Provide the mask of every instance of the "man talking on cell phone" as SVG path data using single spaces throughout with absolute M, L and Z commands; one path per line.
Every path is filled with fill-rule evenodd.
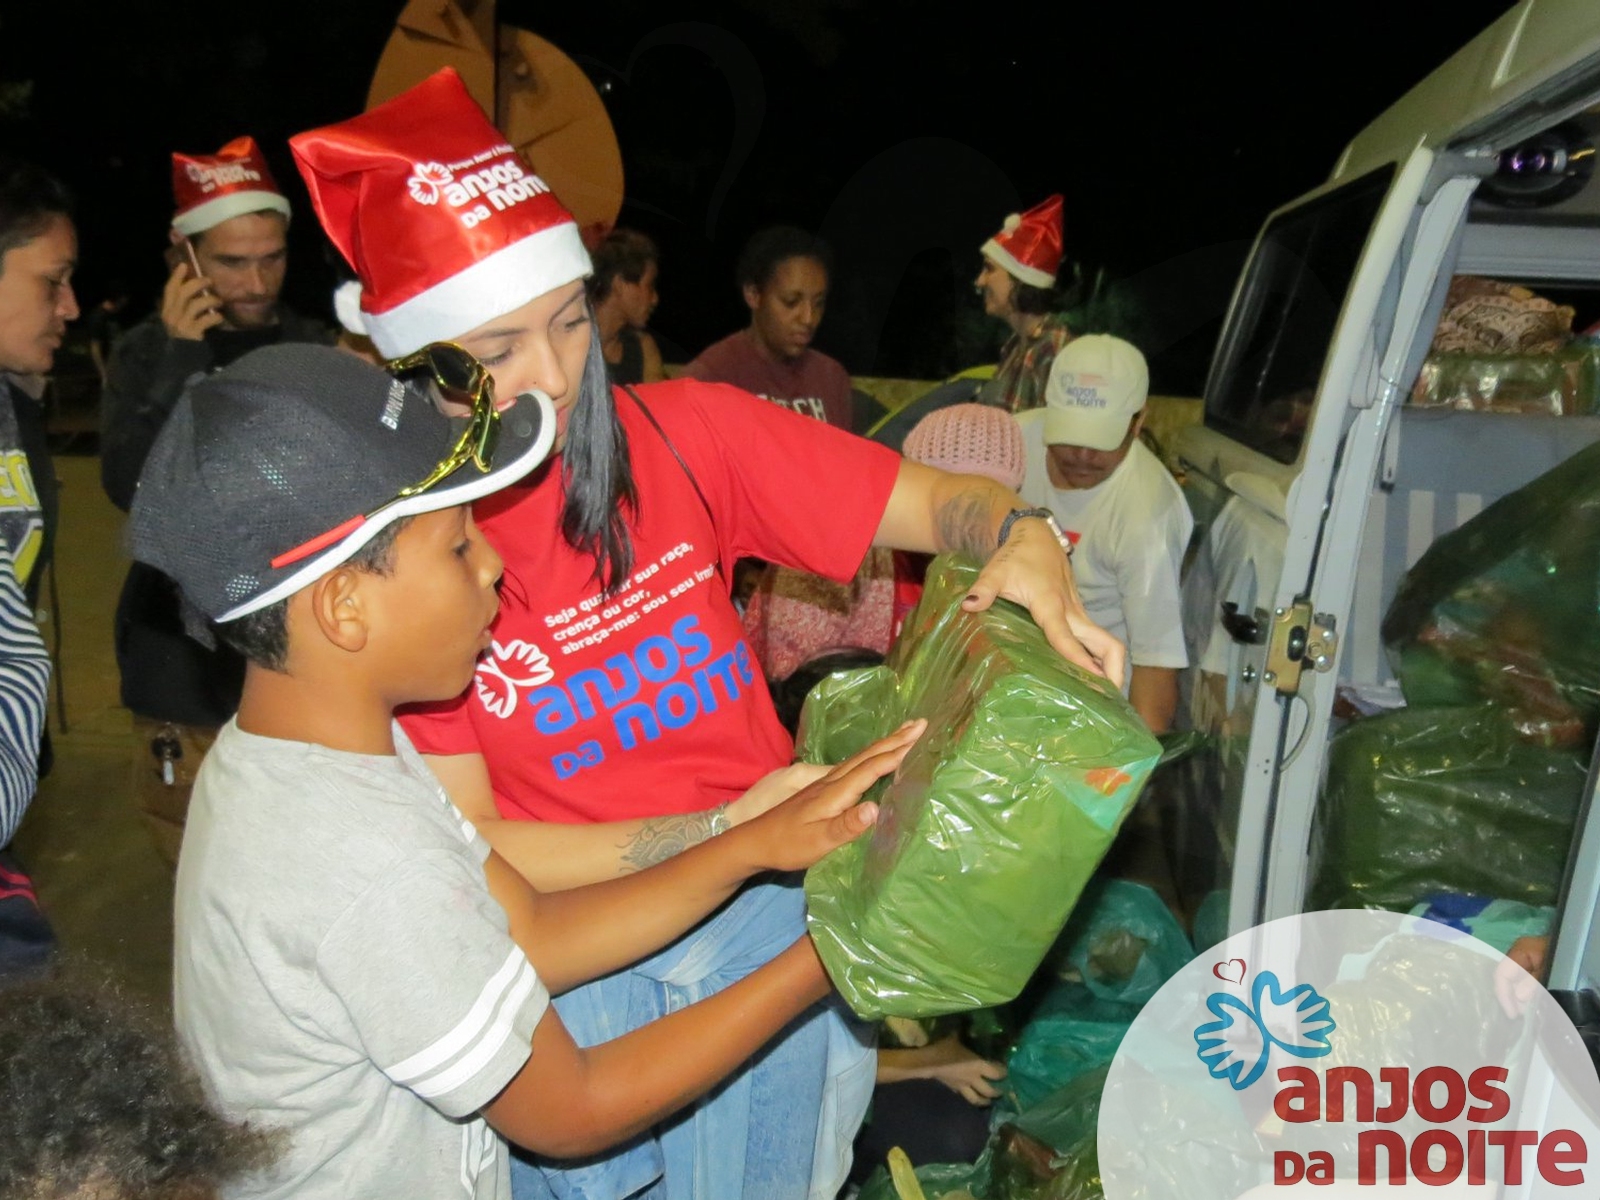
M 101 467 L 104 490 L 118 507 L 128 511 L 149 450 L 188 381 L 226 366 L 252 349 L 280 342 L 333 342 L 333 330 L 280 304 L 287 260 L 286 239 L 290 210 L 253 138 L 240 136 L 212 156 L 173 154 L 175 209 L 167 246 L 168 277 L 156 312 L 127 331 L 112 348 L 102 400 Z M 243 660 L 222 645 L 210 651 L 186 636 L 174 584 L 150 566 L 133 564 L 119 600 L 115 630 L 122 700 L 136 717 L 135 795 L 168 862 L 175 862 L 188 796 L 188 785 L 211 738 L 237 707 Z

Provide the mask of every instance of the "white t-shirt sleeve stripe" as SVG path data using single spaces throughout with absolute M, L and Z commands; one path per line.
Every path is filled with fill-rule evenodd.
M 414 1092 L 427 1101 L 447 1095 L 471 1081 L 498 1055 L 513 1031 L 514 1019 L 535 989 L 542 987 L 531 967 L 524 963 L 525 968 L 497 1010 L 494 1021 L 470 1051 L 450 1066 L 410 1085 Z M 541 995 L 541 1004 L 546 1003 Z
M 416 1082 L 455 1058 L 489 1030 L 502 1010 L 505 995 L 520 982 L 524 973 L 532 980 L 533 970 L 520 948 L 514 947 L 505 962 L 486 983 L 468 1013 L 449 1031 L 427 1047 L 397 1064 L 383 1069 L 385 1074 L 396 1083 L 416 1090 Z

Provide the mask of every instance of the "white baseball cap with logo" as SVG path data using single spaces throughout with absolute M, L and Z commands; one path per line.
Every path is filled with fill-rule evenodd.
M 1044 438 L 1047 445 L 1070 445 L 1105 451 L 1116 449 L 1126 437 L 1131 420 L 1145 407 L 1148 393 L 1148 369 L 1141 351 L 1125 340 L 1108 335 L 1094 334 L 1077 337 L 1059 351 L 1053 362 L 1045 390 Z

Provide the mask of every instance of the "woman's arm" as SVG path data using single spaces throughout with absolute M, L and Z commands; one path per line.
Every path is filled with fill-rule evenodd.
M 766 814 L 641 872 L 561 892 L 538 893 L 498 855 L 490 855 L 486 870 L 490 892 L 507 914 L 511 933 L 551 992 L 559 992 L 628 965 L 675 940 L 723 902 L 749 877 L 765 870 L 799 871 L 864 831 L 876 820 L 876 805 L 858 803 L 867 787 L 897 767 L 926 723 L 918 721 L 877 742 Z
M 481 754 L 423 756 L 455 805 L 473 824 L 493 849 L 539 891 L 554 892 L 623 876 L 664 861 L 711 838 L 716 810 L 605 823 L 570 824 L 502 818 L 495 804 L 485 761 Z M 798 764 L 770 773 L 726 808 L 729 826 L 737 826 L 766 811 L 827 772 L 827 768 Z
M 996 548 L 1000 526 L 1011 511 L 1030 506 L 999 484 L 980 476 L 955 475 L 909 461 L 902 463 L 873 544 L 927 553 L 955 552 L 985 564 L 963 606 L 969 611 L 983 611 L 999 596 L 1026 606 L 1053 647 L 1071 662 L 1118 682 L 1124 678 L 1126 648 L 1088 617 L 1074 583 L 1069 561 L 1046 520 L 1023 517 L 1014 523 L 1005 545 Z

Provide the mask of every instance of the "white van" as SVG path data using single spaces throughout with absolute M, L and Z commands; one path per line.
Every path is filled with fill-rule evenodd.
M 1551 417 L 1420 409 L 1408 405 L 1453 276 L 1469 274 L 1600 297 L 1600 178 L 1587 180 L 1600 130 L 1600 5 L 1591 0 L 1524 0 L 1364 130 L 1347 148 L 1324 185 L 1270 214 L 1240 278 L 1206 385 L 1204 423 L 1185 431 L 1178 450 L 1200 543 L 1185 582 L 1185 618 L 1194 662 L 1184 684 L 1189 724 L 1214 736 L 1205 776 L 1172 806 L 1174 839 L 1194 876 L 1205 862 L 1223 866 L 1206 885 L 1226 894 L 1227 927 L 1233 932 L 1307 907 L 1313 844 L 1339 685 L 1379 695 L 1397 690 L 1378 631 L 1399 580 L 1432 541 L 1600 437 L 1600 416 Z M 1600 816 L 1582 815 L 1561 911 L 1552 986 L 1591 986 L 1600 975 L 1600 947 L 1591 936 L 1600 884 Z

